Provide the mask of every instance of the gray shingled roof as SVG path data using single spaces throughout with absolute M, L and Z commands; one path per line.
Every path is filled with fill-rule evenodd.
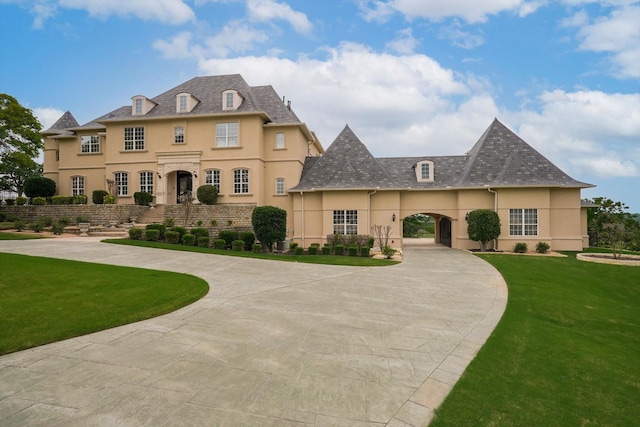
M 41 132 L 44 135 L 57 135 L 62 136 L 73 135 L 67 129 L 79 126 L 77 121 L 70 111 L 66 111 L 53 125 L 46 130 Z
M 540 186 L 578 188 L 590 187 L 591 185 L 572 179 L 496 119 L 495 119 L 466 156 L 455 156 L 382 158 L 376 160 L 347 125 L 322 157 L 306 159 L 300 182 L 290 191 L 308 191 L 330 189 L 431 189 L 499 187 L 536 187 Z M 415 171 L 416 163 L 426 159 L 434 163 L 434 182 L 417 182 Z

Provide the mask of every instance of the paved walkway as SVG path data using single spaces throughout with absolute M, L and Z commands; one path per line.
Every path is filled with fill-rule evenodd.
M 490 266 L 467 252 L 443 248 L 406 247 L 403 264 L 389 267 L 361 268 L 278 262 L 119 246 L 100 243 L 94 238 L 56 239 L 0 242 L 0 251 L 192 273 L 208 281 L 211 291 L 200 301 L 168 315 L 0 357 L 0 426 L 15 426 L 424 426 L 499 321 L 506 305 L 507 289 L 502 277 Z

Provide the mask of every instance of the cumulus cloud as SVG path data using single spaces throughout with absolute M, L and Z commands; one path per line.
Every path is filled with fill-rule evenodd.
M 261 22 L 270 21 L 276 19 L 283 20 L 289 23 L 297 33 L 307 34 L 311 31 L 313 26 L 304 13 L 293 10 L 287 3 L 280 3 L 273 0 L 247 0 L 247 8 L 250 19 Z
M 90 16 L 104 18 L 114 15 L 127 17 L 130 16 L 145 20 L 157 21 L 170 24 L 181 24 L 195 20 L 195 15 L 192 9 L 182 0 L 137 0 L 133 1 L 129 0 L 59 0 L 59 5 L 66 8 L 86 10 Z
M 460 47 L 466 49 L 473 49 L 485 43 L 484 35 L 478 34 L 473 34 L 467 31 L 462 30 L 462 26 L 458 20 L 454 20 L 450 25 L 445 26 L 440 29 L 439 36 L 441 38 L 450 40 L 454 46 Z
M 413 30 L 409 27 L 398 32 L 397 38 L 387 43 L 386 44 L 386 48 L 400 54 L 412 54 L 419 45 L 419 41 L 413 37 Z
M 51 107 L 45 107 L 43 108 L 36 108 L 32 109 L 34 115 L 42 125 L 42 129 L 45 130 L 51 127 L 65 112 L 59 109 Z

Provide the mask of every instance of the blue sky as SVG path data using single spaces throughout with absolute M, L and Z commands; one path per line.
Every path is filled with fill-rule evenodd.
M 496 117 L 575 179 L 598 185 L 583 192 L 583 197 L 603 196 L 626 203 L 634 213 L 640 209 L 640 0 L 291 0 L 0 0 L 0 92 L 8 93 L 33 110 L 46 128 L 68 109 L 82 124 L 127 103 L 136 95 L 155 96 L 195 76 L 240 73 L 250 85 L 272 84 L 278 93 L 292 101 L 293 108 L 327 147 L 347 122 L 375 156 L 464 155 Z

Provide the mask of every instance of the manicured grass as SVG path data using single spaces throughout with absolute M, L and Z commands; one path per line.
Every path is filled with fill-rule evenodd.
M 0 240 L 19 240 L 40 239 L 47 238 L 47 236 L 43 235 L 26 233 L 22 232 L 8 232 L 2 231 L 4 232 L 0 232 Z
M 3 267 L 0 279 L 0 355 L 153 317 L 170 312 L 198 300 L 208 292 L 208 285 L 204 280 L 190 275 L 133 268 L 129 268 L 38 257 L 0 253 L 0 263 Z
M 499 324 L 436 414 L 432 426 L 579 426 L 592 425 L 625 426 L 638 425 L 640 387 L 640 267 L 616 266 L 577 261 L 573 252 L 566 258 L 538 257 L 521 257 L 502 255 L 480 255 L 501 272 L 508 285 L 509 293 L 507 309 Z
M 246 251 L 241 252 L 237 251 L 198 247 L 139 240 L 125 239 L 107 239 L 102 242 L 134 246 L 146 247 L 211 254 L 282 261 L 318 264 L 353 266 L 385 266 L 397 264 L 398 261 L 357 256 L 313 255 L 274 254 L 264 253 L 259 254 Z

